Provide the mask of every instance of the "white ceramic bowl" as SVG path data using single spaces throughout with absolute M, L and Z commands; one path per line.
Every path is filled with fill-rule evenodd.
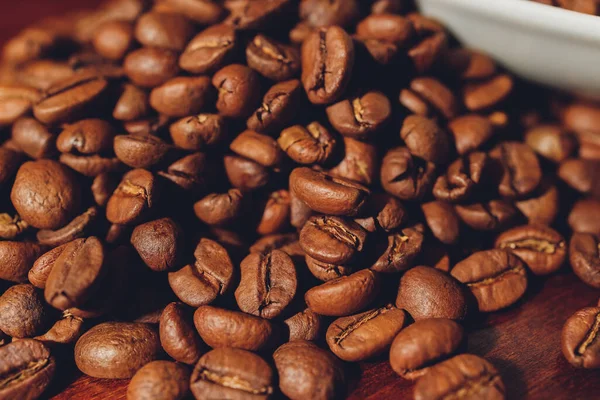
M 594 98 L 600 99 L 600 17 L 578 13 L 525 0 L 416 0 L 423 13 L 442 21 L 455 36 L 467 47 L 482 50 L 493 57 L 508 69 L 524 78 L 546 85 Z

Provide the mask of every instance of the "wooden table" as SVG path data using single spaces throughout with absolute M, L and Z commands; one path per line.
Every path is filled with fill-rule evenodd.
M 596 371 L 577 370 L 567 363 L 560 352 L 560 331 L 565 320 L 577 309 L 597 304 L 600 292 L 581 283 L 566 267 L 559 273 L 549 278 L 534 278 L 524 299 L 512 308 L 480 318 L 472 324 L 469 336 L 469 352 L 486 357 L 497 366 L 502 375 L 508 391 L 508 399 L 549 399 L 590 400 L 600 398 L 600 374 Z M 384 358 L 348 368 L 350 399 L 412 399 L 412 383 L 396 376 Z M 0 7 L 0 43 L 30 22 L 47 15 L 60 13 L 75 7 L 91 7 L 100 0 L 79 1 L 75 0 L 23 0 L 7 2 Z M 103 380 L 82 376 L 74 367 L 66 367 L 58 377 L 49 394 L 54 400 L 97 399 L 125 399 L 127 381 Z

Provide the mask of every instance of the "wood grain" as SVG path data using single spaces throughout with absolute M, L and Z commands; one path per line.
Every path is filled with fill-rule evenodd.
M 546 279 L 534 278 L 524 299 L 512 308 L 487 316 L 481 317 L 470 323 L 469 352 L 486 357 L 497 366 L 501 372 L 508 391 L 508 399 L 559 399 L 584 400 L 600 398 L 600 378 L 597 371 L 576 370 L 567 363 L 560 352 L 560 331 L 565 320 L 577 309 L 596 304 L 600 292 L 585 286 L 566 268 L 558 274 Z M 349 393 L 351 399 L 412 399 L 412 383 L 396 376 L 384 359 L 348 366 Z M 48 394 L 53 400 L 96 399 L 125 399 L 128 381 L 124 380 L 103 380 L 82 376 L 75 367 L 67 362 Z M 36 19 L 77 8 L 94 6 L 99 0 L 84 1 L 72 0 L 26 0 L 22 1 L 2 2 L 0 16 L 0 43 Z

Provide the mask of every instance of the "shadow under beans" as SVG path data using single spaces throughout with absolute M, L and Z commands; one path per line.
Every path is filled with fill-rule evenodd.
M 504 383 L 506 391 L 505 398 L 513 400 L 520 400 L 526 398 L 527 390 L 527 386 L 524 377 L 523 371 L 512 362 L 505 359 L 492 357 L 488 359 L 498 370 Z

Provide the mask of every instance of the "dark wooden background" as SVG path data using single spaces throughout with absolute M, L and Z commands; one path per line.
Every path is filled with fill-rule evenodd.
M 469 338 L 469 352 L 483 356 L 495 364 L 501 372 L 508 391 L 508 399 L 557 399 L 588 400 L 600 398 L 600 374 L 596 371 L 575 370 L 565 361 L 560 351 L 560 331 L 565 320 L 578 309 L 596 304 L 600 292 L 584 285 L 565 267 L 561 272 L 549 278 L 533 280 L 524 299 L 512 308 L 481 318 L 474 323 Z M 412 383 L 397 377 L 384 359 L 348 367 L 350 399 L 412 399 Z M 88 8 L 97 5 L 100 0 L 5 0 L 0 3 L 0 44 L 30 22 L 45 16 L 54 15 L 77 8 Z M 124 380 L 101 380 L 83 376 L 73 366 L 59 370 L 59 377 L 49 393 L 52 399 L 60 400 L 83 399 L 124 399 L 128 382 Z

